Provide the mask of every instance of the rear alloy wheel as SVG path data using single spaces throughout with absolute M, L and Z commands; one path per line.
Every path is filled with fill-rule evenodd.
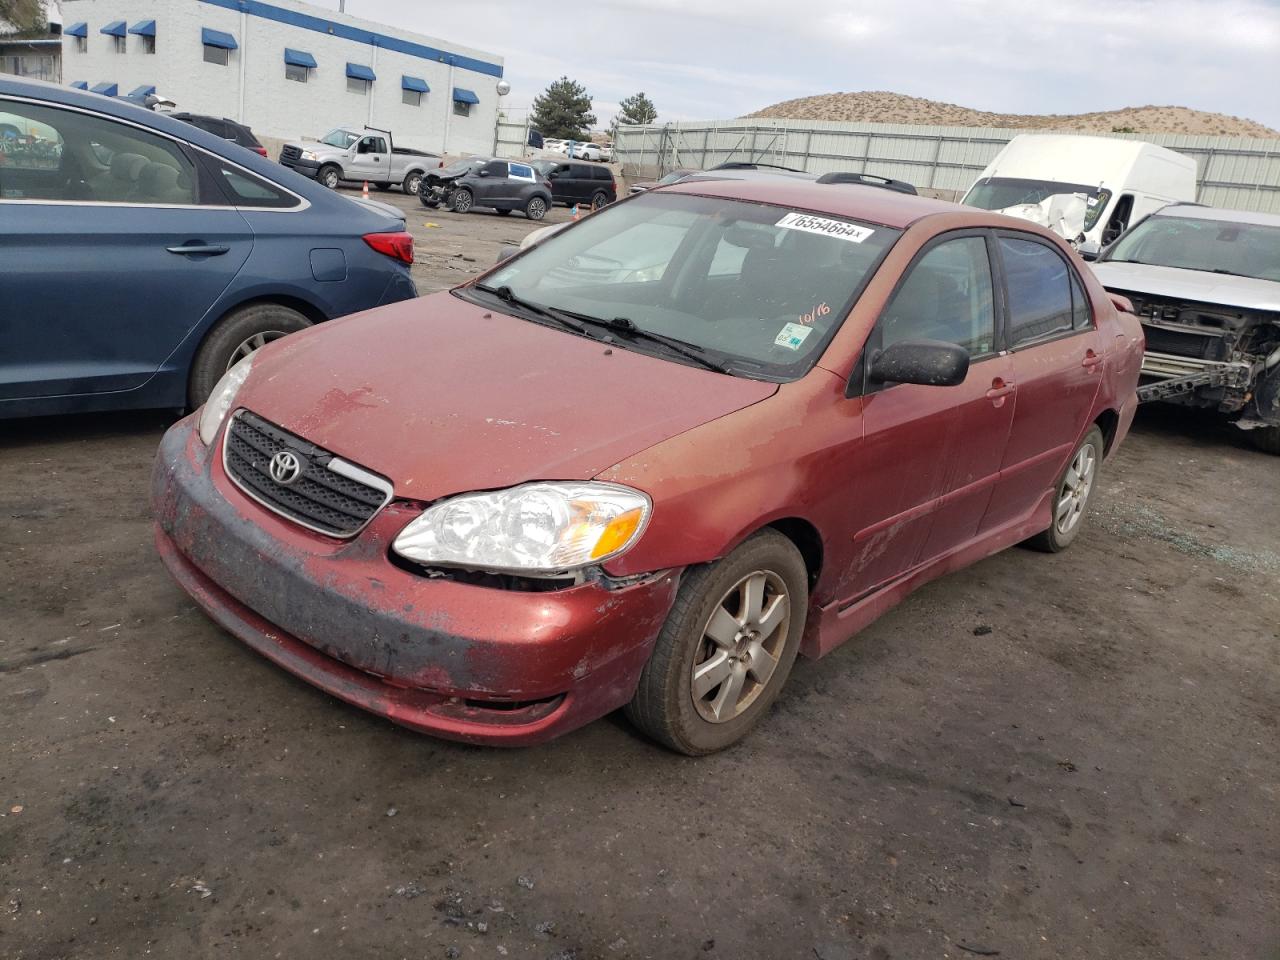
M 525 213 L 527 218 L 534 221 L 539 221 L 544 218 L 547 212 L 547 203 L 542 197 L 533 197 L 528 202 L 525 209 Z
M 317 176 L 317 180 L 324 186 L 329 189 L 334 190 L 338 188 L 341 178 L 340 171 L 337 166 L 330 164 L 321 168 Z
M 1280 426 L 1253 428 L 1248 433 L 1250 440 L 1256 448 L 1264 452 L 1275 455 L 1280 455 Z
M 1104 442 L 1100 429 L 1093 425 L 1077 449 L 1055 488 L 1052 504 L 1052 523 L 1048 529 L 1026 541 L 1027 545 L 1042 551 L 1055 553 L 1066 549 L 1079 534 L 1089 502 L 1094 491 L 1103 454 Z
M 306 317 L 291 308 L 276 303 L 259 303 L 244 307 L 227 315 L 212 328 L 201 345 L 192 364 L 188 388 L 188 404 L 193 409 L 204 402 L 219 379 L 235 364 L 270 342 L 311 326 Z
M 474 201 L 473 195 L 469 189 L 465 188 L 459 188 L 454 193 L 452 199 L 452 207 L 453 211 L 461 214 L 466 213 L 472 208 Z
M 785 683 L 798 651 L 808 606 L 807 571 L 795 544 L 775 530 L 757 533 L 720 561 L 687 572 L 640 680 L 636 693 L 625 712 L 639 729 L 673 749 L 691 756 L 716 752 L 740 740 L 765 713 Z
M 601 209 L 609 203 L 608 195 L 603 191 L 598 191 L 593 196 L 591 200 L 591 208 L 593 211 Z
M 422 174 L 417 172 L 412 172 L 405 177 L 402 186 L 402 190 L 406 195 L 415 196 L 419 195 L 422 186 L 423 178 Z

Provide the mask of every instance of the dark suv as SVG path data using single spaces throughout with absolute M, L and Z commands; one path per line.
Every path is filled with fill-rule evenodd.
M 539 173 L 551 182 L 554 202 L 565 205 L 584 204 L 595 210 L 617 200 L 617 188 L 611 171 L 606 167 L 583 162 L 570 161 L 536 160 L 532 164 Z
M 262 156 L 267 157 L 266 149 L 247 126 L 225 118 L 181 112 L 167 114 L 177 120 L 188 123 L 224 139 L 249 149 Z
M 522 211 L 530 220 L 541 220 L 552 205 L 552 184 L 529 163 L 499 159 L 470 158 L 433 172 L 424 179 L 419 198 L 423 205 L 429 207 L 446 206 L 459 213 L 466 213 L 474 207 L 492 208 L 504 216 L 514 210 Z

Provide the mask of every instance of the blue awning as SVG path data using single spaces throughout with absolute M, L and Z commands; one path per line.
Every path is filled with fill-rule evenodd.
M 202 44 L 231 50 L 235 50 L 238 46 L 234 37 L 229 33 L 208 28 L 202 28 Z
M 156 85 L 141 85 L 130 92 L 127 96 L 130 98 L 141 99 L 156 92 Z
M 116 97 L 118 94 L 118 87 L 116 83 L 107 82 L 103 82 L 95 85 L 91 88 L 91 92 L 110 97 Z
M 472 91 L 467 89 L 455 87 L 453 90 L 453 98 L 454 102 L 473 104 L 480 104 L 478 96 Z
M 156 21 L 153 19 L 139 22 L 130 27 L 128 31 L 131 34 L 142 36 L 156 37 Z
M 286 64 L 308 68 L 317 68 L 317 62 L 311 53 L 290 48 L 285 48 L 284 53 L 284 60 Z
M 63 31 L 63 35 L 83 38 L 87 37 L 87 22 L 77 22 L 72 24 Z
M 402 75 L 402 89 L 422 93 L 428 93 L 430 89 L 426 81 L 420 78 L 406 75 Z
M 351 78 L 372 81 L 376 80 L 376 76 L 370 67 L 349 62 L 346 65 L 346 77 Z
M 100 29 L 101 34 L 124 38 L 126 34 L 126 23 L 123 19 L 109 23 Z
M 89 84 L 85 81 L 75 81 L 70 84 L 71 87 L 76 89 L 83 90 L 88 90 Z

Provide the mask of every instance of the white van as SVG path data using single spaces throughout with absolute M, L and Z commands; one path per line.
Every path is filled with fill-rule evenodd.
M 1083 254 L 1093 254 L 1119 236 L 1127 226 L 1170 203 L 1196 201 L 1196 161 L 1168 149 L 1143 141 L 1091 136 L 1023 134 L 1012 139 L 978 177 L 961 202 L 966 205 L 1004 212 L 1041 223 L 1074 242 Z

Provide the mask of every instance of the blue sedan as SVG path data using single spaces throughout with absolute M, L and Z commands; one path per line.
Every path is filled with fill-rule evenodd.
M 130 408 L 197 407 L 231 365 L 266 342 L 328 319 L 416 296 L 409 272 L 414 245 L 396 208 L 342 196 L 226 140 L 174 119 L 105 96 L 0 75 L 0 418 Z

